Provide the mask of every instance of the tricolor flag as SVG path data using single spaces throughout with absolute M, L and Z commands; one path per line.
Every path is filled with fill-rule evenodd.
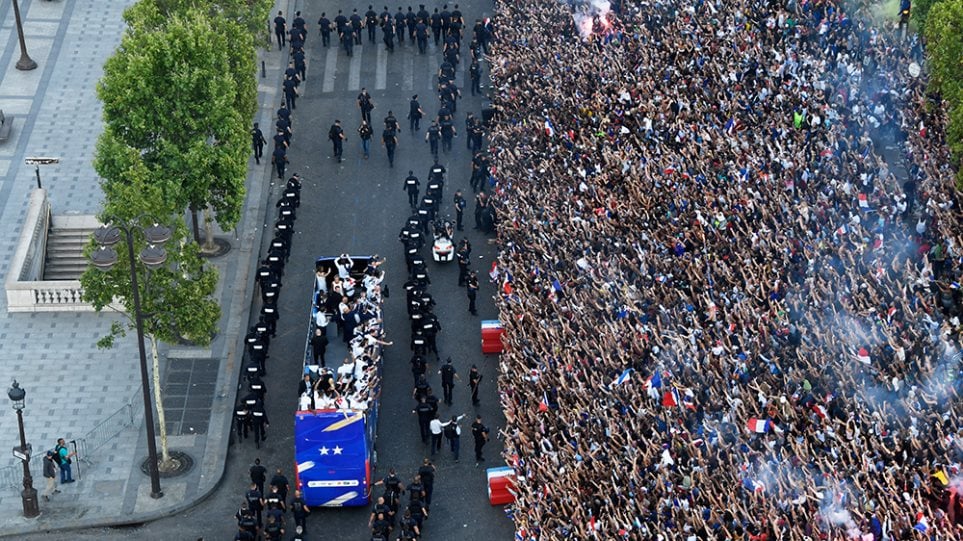
M 867 365 L 871 364 L 871 360 L 870 355 L 867 349 L 863 347 L 861 347 L 858 352 L 856 357 L 858 361 L 862 363 Z
M 669 164 L 671 165 L 667 166 L 664 170 L 664 175 L 669 175 L 673 174 L 676 170 L 676 166 Z
M 553 126 L 550 120 L 546 117 L 544 125 L 545 129 L 546 135 L 550 137 L 554 136 L 555 131 L 554 130 Z
M 491 267 L 489 274 L 491 280 L 496 280 L 498 276 L 499 272 L 497 265 L 497 261 L 493 261 Z
M 821 419 L 825 419 L 828 414 L 827 410 L 822 405 L 816 404 L 812 404 L 811 408 Z
M 682 400 L 683 406 L 687 409 L 695 411 L 696 409 L 694 393 L 691 389 L 686 389 L 682 396 Z
M 859 206 L 862 209 L 869 209 L 870 207 L 867 194 L 859 193 L 857 197 Z
M 916 516 L 916 523 L 913 528 L 918 531 L 925 533 L 928 529 L 928 520 L 922 512 L 918 512 Z
M 645 383 L 646 388 L 661 388 L 662 384 L 661 374 L 659 371 L 655 371 L 652 376 L 648 377 Z
M 762 433 L 766 433 L 772 429 L 772 422 L 768 420 L 754 418 L 747 421 L 747 429 L 751 432 Z
M 543 413 L 548 411 L 549 408 L 547 400 L 547 393 L 543 392 L 543 398 L 540 402 L 538 406 L 538 410 Z
M 678 391 L 674 388 L 670 390 L 663 393 L 662 402 L 663 407 L 674 407 L 679 405 L 679 398 Z
M 836 230 L 836 234 L 842 236 L 842 235 L 846 235 L 848 231 L 848 227 L 845 223 Z
M 627 368 L 621 373 L 619 377 L 614 380 L 612 385 L 621 385 L 631 377 L 631 373 L 635 370 L 631 368 Z

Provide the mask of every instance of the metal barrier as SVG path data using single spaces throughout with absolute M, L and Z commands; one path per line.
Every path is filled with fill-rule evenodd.
M 81 475 L 80 464 L 93 465 L 88 457 L 128 428 L 134 425 L 136 400 L 129 399 L 123 406 L 99 423 L 82 437 L 68 442 L 77 453 L 75 463 L 78 463 L 75 472 L 77 478 Z M 18 462 L 6 467 L 0 467 L 0 491 L 11 489 L 19 490 L 22 486 L 23 478 L 22 462 Z M 43 484 L 43 457 L 48 449 L 42 446 L 34 448 L 34 454 L 30 460 L 30 471 L 35 480 L 34 484 L 35 488 Z M 134 399 L 141 394 L 139 386 L 134 396 Z

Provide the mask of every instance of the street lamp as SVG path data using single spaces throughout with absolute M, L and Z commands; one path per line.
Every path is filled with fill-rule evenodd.
M 132 222 L 100 226 L 93 234 L 94 240 L 100 247 L 91 254 L 91 262 L 96 269 L 106 272 L 111 269 L 118 260 L 117 253 L 112 246 L 119 242 L 123 233 L 126 239 L 136 327 L 139 352 L 149 460 L 149 469 L 151 480 L 151 497 L 156 499 L 164 496 L 160 485 L 153 413 L 150 392 L 146 352 L 144 342 L 143 315 L 141 308 L 137 278 L 133 236 L 135 231 L 140 231 L 148 245 L 141 251 L 139 259 L 149 270 L 161 267 L 166 260 L 166 251 L 160 246 L 171 238 L 172 232 L 170 228 L 157 224 L 144 228 Z
M 37 66 L 36 62 L 31 59 L 27 52 L 24 37 L 18 0 L 13 0 L 13 4 L 15 16 L 15 21 L 18 33 L 21 53 L 21 56 L 15 66 L 18 70 L 27 71 L 35 69 Z
M 8 396 L 12 403 L 13 408 L 17 413 L 21 446 L 13 448 L 13 454 L 23 462 L 23 490 L 21 494 L 24 518 L 35 518 L 40 514 L 36 491 L 33 487 L 29 464 L 31 448 L 26 442 L 22 413 L 25 403 L 25 390 L 20 387 L 18 382 L 14 380 L 11 387 L 8 391 Z

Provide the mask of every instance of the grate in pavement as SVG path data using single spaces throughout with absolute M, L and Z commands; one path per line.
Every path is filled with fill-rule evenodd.
M 219 363 L 216 359 L 190 359 L 168 358 L 162 389 L 168 435 L 179 435 L 207 434 L 210 416 L 218 373 Z

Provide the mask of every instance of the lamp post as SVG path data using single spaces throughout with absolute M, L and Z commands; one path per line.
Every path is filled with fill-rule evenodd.
M 151 227 L 143 228 L 132 222 L 102 226 L 93 233 L 94 241 L 101 247 L 91 255 L 91 262 L 97 269 L 105 272 L 111 269 L 118 259 L 116 251 L 111 247 L 121 240 L 121 232 L 125 237 L 127 246 L 135 321 L 139 353 L 146 426 L 152 498 L 161 498 L 163 494 L 160 485 L 153 413 L 150 392 L 146 352 L 144 343 L 143 314 L 141 309 L 134 250 L 134 231 L 140 231 L 148 245 L 141 251 L 139 259 L 149 269 L 159 268 L 166 260 L 166 253 L 161 245 L 171 238 L 171 228 L 154 223 Z
M 24 518 L 35 518 L 40 514 L 36 490 L 33 486 L 29 465 L 31 448 L 26 441 L 22 413 L 25 403 L 25 390 L 20 387 L 18 382 L 14 380 L 11 387 L 8 391 L 8 395 L 14 409 L 17 413 L 20 439 L 20 448 L 13 448 L 14 456 L 22 460 L 23 466 L 23 490 L 21 494 Z
M 21 53 L 21 56 L 15 66 L 18 70 L 27 71 L 35 69 L 37 66 L 36 62 L 30 58 L 27 52 L 24 37 L 18 0 L 13 0 L 13 5 L 15 16 L 15 21 L 18 34 Z

